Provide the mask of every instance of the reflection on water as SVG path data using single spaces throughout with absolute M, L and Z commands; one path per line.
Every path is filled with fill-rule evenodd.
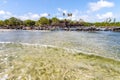
M 91 53 L 107 57 L 115 58 L 116 59 L 120 59 L 120 33 L 118 32 L 78 32 L 72 31 L 74 32 L 58 31 L 53 32 L 47 31 L 49 32 L 45 31 L 44 32 L 42 31 L 10 31 L 6 32 L 0 32 L 0 40 L 1 44 L 3 42 L 7 42 L 22 43 L 41 44 L 39 45 L 51 45 L 59 47 L 69 48 L 70 49 L 74 49 L 87 53 Z M 0 45 L 1 48 L 0 49 L 1 50 L 6 47 L 2 47 L 5 45 L 3 44 Z

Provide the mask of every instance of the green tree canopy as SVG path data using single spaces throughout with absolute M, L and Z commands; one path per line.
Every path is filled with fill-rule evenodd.
M 31 20 L 26 20 L 23 22 L 25 26 L 30 26 L 28 27 L 33 26 L 35 25 L 35 21 Z
M 22 25 L 23 22 L 19 19 L 14 17 L 12 17 L 7 20 L 6 21 L 7 25 L 12 26 L 18 26 Z
M 4 21 L 0 20 L 0 26 L 4 26 Z
M 5 27 L 7 25 L 9 25 L 9 20 L 7 18 L 5 21 L 4 19 L 4 23 Z
M 40 26 L 48 25 L 49 24 L 49 20 L 45 17 L 41 17 L 38 21 L 37 24 Z
M 59 24 L 59 19 L 55 17 L 53 17 L 52 20 L 52 25 L 56 25 Z

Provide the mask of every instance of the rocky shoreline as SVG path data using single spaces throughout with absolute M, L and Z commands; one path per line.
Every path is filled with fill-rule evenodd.
M 14 29 L 15 30 L 44 30 L 57 31 L 61 30 L 62 31 L 115 31 L 120 32 L 120 27 L 87 27 L 83 26 L 77 27 L 66 27 L 52 26 L 48 26 L 44 27 L 23 27 L 11 28 L 13 29 L 9 28 L 0 28 L 0 31 L 10 31 Z

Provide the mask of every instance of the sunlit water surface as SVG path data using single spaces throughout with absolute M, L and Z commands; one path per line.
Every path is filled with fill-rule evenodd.
M 11 43 L 22 44 L 30 44 L 45 45 L 49 45 L 58 47 L 62 48 L 71 49 L 85 53 L 89 54 L 93 53 L 92 54 L 98 55 L 115 59 L 120 59 L 120 33 L 118 32 L 103 32 L 105 31 L 97 32 L 87 32 L 65 31 L 52 31 L 54 32 L 48 31 L 3 31 L 5 32 L 0 32 L 0 50 L 4 51 L 4 47 L 5 48 L 3 45 L 7 43 Z

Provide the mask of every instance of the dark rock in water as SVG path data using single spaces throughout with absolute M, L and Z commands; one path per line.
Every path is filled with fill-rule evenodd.
M 35 27 L 32 29 L 36 30 L 40 30 L 40 27 Z
M 80 28 L 77 28 L 76 31 L 101 31 L 103 29 L 92 27 L 84 27 Z
M 120 27 L 118 28 L 113 28 L 112 31 L 116 31 L 120 32 Z
M 103 29 L 101 28 L 96 28 L 96 31 L 103 31 Z
M 94 27 L 86 27 L 88 28 L 84 28 L 83 31 L 96 31 L 98 30 Z
M 83 28 L 77 28 L 76 31 L 83 31 Z
M 21 29 L 26 30 L 31 30 L 31 27 L 24 27 Z
M 105 28 L 104 31 L 111 31 L 111 28 Z
M 62 28 L 64 29 L 62 30 L 69 31 L 69 28 Z
M 26 30 L 26 27 L 23 27 L 22 30 Z

